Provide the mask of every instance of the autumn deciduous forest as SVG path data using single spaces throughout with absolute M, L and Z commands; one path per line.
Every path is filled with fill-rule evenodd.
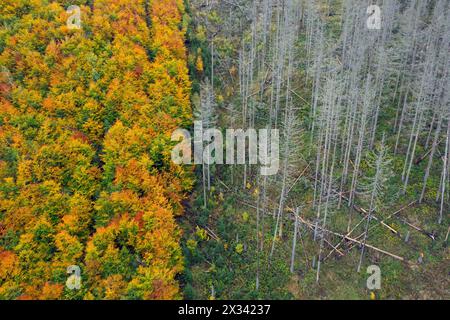
M 3 67 L 0 110 L 0 297 L 4 299 L 173 299 L 181 296 L 175 277 L 183 268 L 179 228 L 174 219 L 182 213 L 181 203 L 193 181 L 190 170 L 173 164 L 170 160 L 171 132 L 177 127 L 188 126 L 191 120 L 190 99 L 191 84 L 188 75 L 184 42 L 183 5 L 181 0 L 137 1 L 27 1 L 2 1 L 0 12 L 2 22 L 0 63 Z M 68 265 L 79 265 L 82 270 L 83 290 L 71 291 L 65 288 Z M 83 29 L 68 30 L 66 7 L 70 4 L 78 4 L 81 9 Z
M 450 164 L 450 2 L 446 0 L 20 0 L 0 0 L 0 300 L 117 300 L 340 299 L 363 300 L 402 299 L 449 299 Z M 174 160 L 174 149 L 180 141 L 173 132 L 191 133 L 193 146 L 208 146 L 200 155 L 188 152 L 197 162 L 181 163 Z M 267 174 L 260 170 L 263 136 L 252 145 L 251 134 L 270 130 L 271 152 L 277 171 Z M 231 130 L 239 133 L 232 137 L 231 154 L 244 150 L 241 160 L 218 161 L 222 140 Z M 252 149 L 260 153 L 252 163 Z

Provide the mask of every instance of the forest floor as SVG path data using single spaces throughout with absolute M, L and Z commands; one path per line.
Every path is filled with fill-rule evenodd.
M 377 299 L 450 299 L 449 287 L 450 257 L 443 227 L 436 233 L 436 241 L 413 229 L 410 234 L 408 242 L 375 224 L 370 243 L 377 247 L 405 258 L 406 262 L 402 262 L 372 250 L 367 249 L 362 270 L 358 274 L 357 267 L 361 250 L 357 245 L 351 250 L 351 244 L 346 242 L 342 249 L 344 256 L 333 254 L 322 264 L 320 281 L 316 283 L 316 269 L 312 266 L 313 258 L 317 253 L 317 245 L 310 231 L 301 232 L 295 270 L 293 274 L 289 271 L 293 223 L 285 220 L 283 237 L 276 239 L 277 250 L 270 265 L 268 259 L 273 233 L 273 219 L 271 215 L 266 218 L 268 227 L 266 231 L 263 251 L 260 255 L 260 289 L 255 289 L 255 275 L 258 269 L 258 255 L 255 247 L 256 211 L 251 204 L 251 190 L 232 192 L 223 186 L 215 188 L 211 193 L 209 202 L 211 209 L 203 209 L 201 195 L 201 188 L 195 191 L 190 201 L 188 212 L 182 222 L 184 232 L 183 243 L 186 259 L 186 270 L 183 281 L 185 297 L 189 299 L 200 299 L 211 298 L 213 292 L 216 299 L 370 299 L 371 291 L 367 289 L 366 282 L 369 275 L 365 271 L 368 266 L 374 264 L 379 266 L 381 271 L 381 289 L 374 292 Z M 436 212 L 432 204 L 413 205 L 401 211 L 401 215 L 410 223 L 428 227 L 436 227 L 436 223 L 426 223 L 426 212 Z M 405 235 L 409 227 L 398 221 L 392 221 L 389 225 Z M 336 213 L 345 225 L 350 209 L 344 207 L 341 213 Z M 339 230 L 339 219 L 335 219 L 333 230 Z M 392 213 L 402 208 L 391 208 Z M 352 212 L 356 220 L 359 213 Z M 340 243 L 338 238 L 334 243 Z M 238 195 L 248 194 L 243 197 Z
M 303 81 L 305 70 L 300 69 L 294 86 L 298 95 L 293 101 L 301 108 L 303 136 L 299 148 L 299 162 L 295 171 L 299 176 L 290 193 L 291 200 L 286 203 L 282 225 L 282 235 L 274 236 L 276 222 L 275 213 L 278 203 L 279 190 L 268 190 L 272 200 L 267 205 L 266 215 L 257 217 L 261 207 L 258 187 L 252 184 L 256 179 L 255 170 L 247 168 L 247 182 L 243 180 L 243 166 L 211 166 L 211 188 L 207 192 L 206 206 L 204 205 L 201 167 L 197 168 L 197 186 L 185 206 L 186 214 L 178 220 L 184 231 L 182 243 L 185 260 L 185 270 L 180 280 L 185 299 L 450 299 L 450 252 L 448 245 L 449 215 L 444 213 L 444 221 L 438 225 L 439 205 L 434 199 L 437 192 L 436 181 L 430 181 L 426 199 L 420 205 L 416 200 L 422 189 L 423 174 L 427 161 L 422 161 L 412 167 L 409 187 L 403 192 L 403 183 L 398 175 L 394 177 L 388 186 L 381 210 L 375 214 L 379 221 L 372 220 L 369 227 L 368 243 L 376 249 L 366 248 L 361 271 L 356 272 L 361 253 L 361 247 L 336 235 L 325 237 L 329 243 L 323 248 L 319 279 L 317 283 L 317 259 L 320 241 L 315 241 L 313 232 L 306 223 L 300 223 L 293 273 L 290 269 L 294 223 L 291 216 L 294 208 L 300 207 L 299 216 L 307 222 L 313 222 L 316 216 L 316 209 L 312 206 L 314 194 L 314 169 L 310 166 L 315 161 L 307 120 L 311 108 L 301 97 L 311 98 L 311 84 Z M 349 225 L 354 226 L 364 218 L 365 203 L 356 195 L 356 207 L 349 208 L 345 200 L 332 213 L 326 229 L 345 235 L 349 230 Z M 230 71 L 230 77 L 217 81 L 217 90 L 223 101 L 218 102 L 217 112 L 219 119 L 226 119 L 229 105 L 239 105 L 237 82 L 233 80 Z M 236 54 L 239 41 L 219 39 L 224 30 L 219 23 L 220 18 L 201 7 L 192 9 L 192 19 L 211 15 L 212 27 L 208 28 L 216 31 L 218 52 L 222 43 L 228 59 L 230 51 Z M 387 134 L 386 144 L 391 148 L 395 143 L 395 106 L 386 108 L 379 120 L 379 131 Z M 381 273 L 381 290 L 370 290 L 366 287 L 369 275 L 365 270 L 372 265 L 379 266 Z M 392 172 L 402 172 L 406 150 L 399 149 L 392 157 Z M 198 53 L 202 41 L 191 41 L 191 52 Z M 361 236 L 364 231 L 361 223 L 351 235 L 355 237 Z M 327 18 L 332 24 L 338 24 L 340 17 L 331 15 Z M 417 155 L 424 155 L 428 151 L 418 146 Z M 361 172 L 369 171 L 367 164 L 363 160 Z M 202 51 L 207 57 L 208 44 L 203 43 Z M 227 121 L 219 121 L 218 126 L 227 127 Z M 303 47 L 305 39 L 301 37 L 299 47 Z M 276 250 L 271 255 L 272 244 Z

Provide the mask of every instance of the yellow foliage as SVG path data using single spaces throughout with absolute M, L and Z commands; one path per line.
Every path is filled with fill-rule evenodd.
M 27 1 L 3 0 L 0 16 L 13 24 L 1 34 L 5 47 L 0 56 L 0 64 L 8 67 L 8 74 L 2 70 L 0 105 L 0 144 L 8 156 L 0 159 L 0 238 L 6 231 L 17 236 L 17 244 L 7 251 L 0 251 L 0 298 L 17 299 L 50 299 L 73 298 L 64 291 L 65 279 L 54 274 L 66 271 L 68 265 L 83 265 L 84 299 L 172 299 L 180 296 L 176 275 L 184 268 L 179 242 L 181 233 L 174 216 L 181 214 L 181 203 L 193 182 L 188 171 L 170 162 L 170 136 L 173 129 L 189 124 L 192 119 L 190 100 L 191 84 L 188 73 L 184 33 L 186 29 L 179 29 L 185 9 L 182 0 L 150 1 L 151 25 L 146 23 L 145 0 L 96 0 L 92 12 L 90 6 L 82 6 L 82 30 L 68 30 L 66 8 L 58 2 L 42 0 Z M 156 53 L 150 60 L 148 52 Z M 16 16 L 21 11 L 31 13 Z

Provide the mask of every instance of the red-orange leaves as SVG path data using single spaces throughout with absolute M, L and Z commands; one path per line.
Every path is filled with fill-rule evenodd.
M 26 5 L 22 1 L 2 0 L 0 19 L 11 25 L 2 34 L 4 49 L 0 54 L 0 64 L 9 69 L 1 73 L 0 116 L 0 270 L 0 299 L 171 299 L 180 297 L 175 277 L 183 268 L 179 242 L 180 232 L 174 217 L 181 213 L 181 202 L 193 182 L 187 171 L 171 162 L 170 153 L 173 144 L 170 140 L 172 130 L 191 123 L 190 90 L 183 31 L 179 28 L 184 8 L 181 0 L 150 1 L 148 17 L 146 11 L 147 0 L 95 0 L 93 8 L 81 6 L 81 30 L 69 30 L 66 25 L 66 2 L 35 0 Z M 83 282 L 79 291 L 66 287 L 67 266 L 79 265 Z

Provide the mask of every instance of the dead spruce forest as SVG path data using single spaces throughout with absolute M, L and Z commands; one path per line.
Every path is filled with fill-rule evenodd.
M 450 1 L 444 0 L 7 0 L 0 2 L 0 299 L 424 299 L 450 299 L 450 253 L 448 249 L 450 197 Z M 185 165 L 173 162 L 174 131 L 181 128 L 193 133 L 196 120 L 206 129 L 279 130 L 278 172 L 263 176 L 259 164 L 219 164 L 201 159 L 200 164 Z

